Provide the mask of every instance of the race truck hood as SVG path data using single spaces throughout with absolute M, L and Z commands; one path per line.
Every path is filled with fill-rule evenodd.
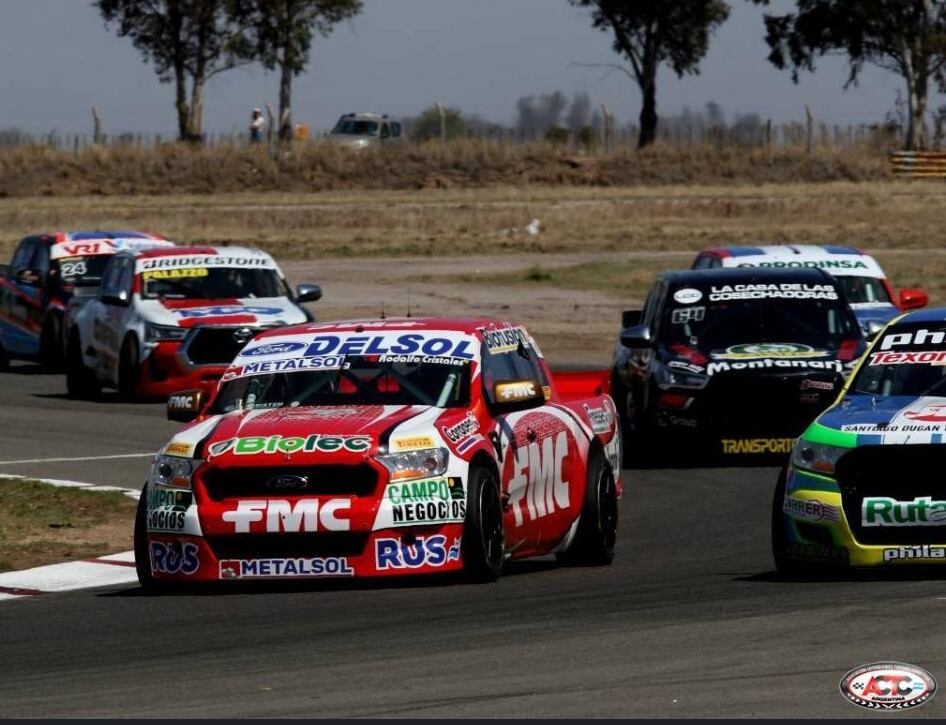
M 320 462 L 325 463 L 348 463 L 380 452 L 422 449 L 442 445 L 442 439 L 435 433 L 433 424 L 444 410 L 425 406 L 358 405 L 354 406 L 286 407 L 277 409 L 234 412 L 221 416 L 205 442 L 203 455 L 214 465 L 236 465 L 251 461 L 265 466 L 267 462 L 292 463 Z M 187 429 L 177 435 L 170 445 L 192 443 Z
M 860 346 L 853 342 L 838 349 L 818 348 L 796 343 L 756 343 L 731 345 L 723 349 L 704 350 L 679 344 L 660 349 L 660 358 L 670 371 L 694 375 L 703 375 L 711 379 L 721 376 L 750 375 L 757 376 L 769 374 L 783 375 L 787 373 L 805 374 L 810 373 L 815 377 L 831 377 L 837 373 L 845 374 L 851 367 L 860 350 Z
M 269 298 L 223 299 L 212 300 L 204 299 L 137 299 L 137 307 L 142 318 L 152 324 L 187 328 L 199 325 L 243 325 L 258 326 L 289 325 L 307 321 L 304 312 L 294 303 L 285 297 Z
M 832 443 L 845 444 L 850 446 L 876 444 L 916 444 L 943 443 L 946 432 L 946 398 L 927 396 L 923 397 L 903 396 L 877 397 L 869 395 L 847 395 L 841 402 L 821 415 L 816 424 L 823 432 L 839 432 L 841 436 L 832 436 Z
M 857 303 L 850 306 L 862 329 L 867 332 L 868 323 L 875 322 L 884 325 L 895 317 L 900 314 L 900 310 L 894 305 L 887 303 Z

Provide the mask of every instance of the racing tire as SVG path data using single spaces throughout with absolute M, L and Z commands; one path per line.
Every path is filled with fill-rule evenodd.
M 67 395 L 72 398 L 89 400 L 97 398 L 101 392 L 101 384 L 96 377 L 94 372 L 85 366 L 81 353 L 81 349 L 78 334 L 75 333 L 71 336 L 67 350 L 66 381 Z
M 134 531 L 134 541 L 135 567 L 138 580 L 141 587 L 145 594 L 160 594 L 170 592 L 173 588 L 172 583 L 154 578 L 151 571 L 150 557 L 148 549 L 147 530 L 147 490 L 145 487 L 140 495 L 136 512 Z
M 139 349 L 137 341 L 133 335 L 129 335 L 125 339 L 122 346 L 119 360 L 118 389 L 120 398 L 126 402 L 134 402 L 138 399 L 137 381 L 139 370 Z
M 5 349 L 1 344 L 0 347 L 0 371 L 6 371 L 9 367 L 10 358 Z
M 42 329 L 40 339 L 40 361 L 45 367 L 55 371 L 61 370 L 65 362 L 62 341 L 62 316 L 58 313 L 52 312 L 46 316 Z
M 612 563 L 617 539 L 618 517 L 618 501 L 616 484 L 613 472 L 602 451 L 596 450 L 591 453 L 588 464 L 583 505 L 574 539 L 566 551 L 557 553 L 556 558 L 564 565 L 606 566 Z
M 785 515 L 783 511 L 783 505 L 787 483 L 787 468 L 783 466 L 775 489 L 772 507 L 771 528 L 771 540 L 773 557 L 777 571 L 784 576 L 791 578 L 797 577 L 810 570 L 809 566 L 799 560 L 791 558 L 787 555 L 786 546 L 788 535 Z
M 491 468 L 473 465 L 470 469 L 467 491 L 467 511 L 462 542 L 463 567 L 466 578 L 473 582 L 494 582 L 501 574 L 505 558 L 505 538 L 503 508 L 497 476 Z

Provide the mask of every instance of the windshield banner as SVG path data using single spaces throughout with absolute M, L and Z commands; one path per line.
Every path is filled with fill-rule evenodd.
M 189 255 L 152 257 L 141 258 L 136 261 L 136 273 L 149 272 L 155 270 L 165 270 L 189 268 L 229 268 L 252 269 L 276 269 L 275 263 L 270 257 L 253 255 L 222 255 L 193 254 Z

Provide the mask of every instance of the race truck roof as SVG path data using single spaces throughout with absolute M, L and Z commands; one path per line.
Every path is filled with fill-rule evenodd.
M 86 231 L 56 232 L 39 235 L 39 239 L 49 245 L 51 260 L 83 256 L 111 255 L 119 251 L 142 249 L 153 247 L 174 247 L 174 243 L 161 236 L 137 231 Z
M 718 257 L 722 267 L 756 267 L 781 269 L 794 268 L 811 268 L 822 269 L 836 276 L 848 276 L 871 277 L 883 279 L 885 275 L 877 262 L 870 256 L 853 247 L 833 245 L 769 245 L 765 246 L 738 246 L 722 247 L 705 250 L 700 256 L 707 255 Z

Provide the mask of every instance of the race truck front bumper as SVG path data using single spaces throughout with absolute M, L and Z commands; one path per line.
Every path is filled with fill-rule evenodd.
M 715 443 L 717 452 L 727 455 L 789 454 L 795 438 L 833 401 L 837 392 L 834 379 L 814 377 L 810 372 L 802 374 L 734 375 L 726 374 L 711 378 L 703 389 L 675 388 L 657 389 L 654 405 L 655 423 L 658 429 L 679 434 L 686 434 Z
M 387 470 L 371 459 L 357 466 L 324 465 L 229 468 L 203 467 L 195 476 L 193 490 L 170 494 L 171 488 L 149 486 L 147 547 L 153 576 L 159 579 L 196 582 L 267 579 L 310 579 L 332 577 L 376 577 L 440 573 L 462 570 L 461 543 L 466 504 L 465 476 L 443 475 L 424 480 L 389 483 Z M 305 477 L 306 493 L 292 489 Z
M 911 525 L 909 513 L 901 522 L 896 515 L 875 516 L 865 512 L 865 500 L 889 505 L 890 501 L 904 501 L 905 511 L 910 511 L 910 503 L 929 494 L 930 486 L 922 468 L 913 469 L 909 477 L 902 475 L 882 483 L 884 471 L 844 471 L 840 477 L 822 475 L 790 466 L 787 472 L 785 496 L 782 505 L 784 519 L 785 551 L 789 558 L 836 566 L 871 567 L 910 565 L 946 564 L 946 520 L 940 525 Z M 905 481 L 919 481 L 904 486 Z M 915 496 L 922 489 L 928 493 Z

